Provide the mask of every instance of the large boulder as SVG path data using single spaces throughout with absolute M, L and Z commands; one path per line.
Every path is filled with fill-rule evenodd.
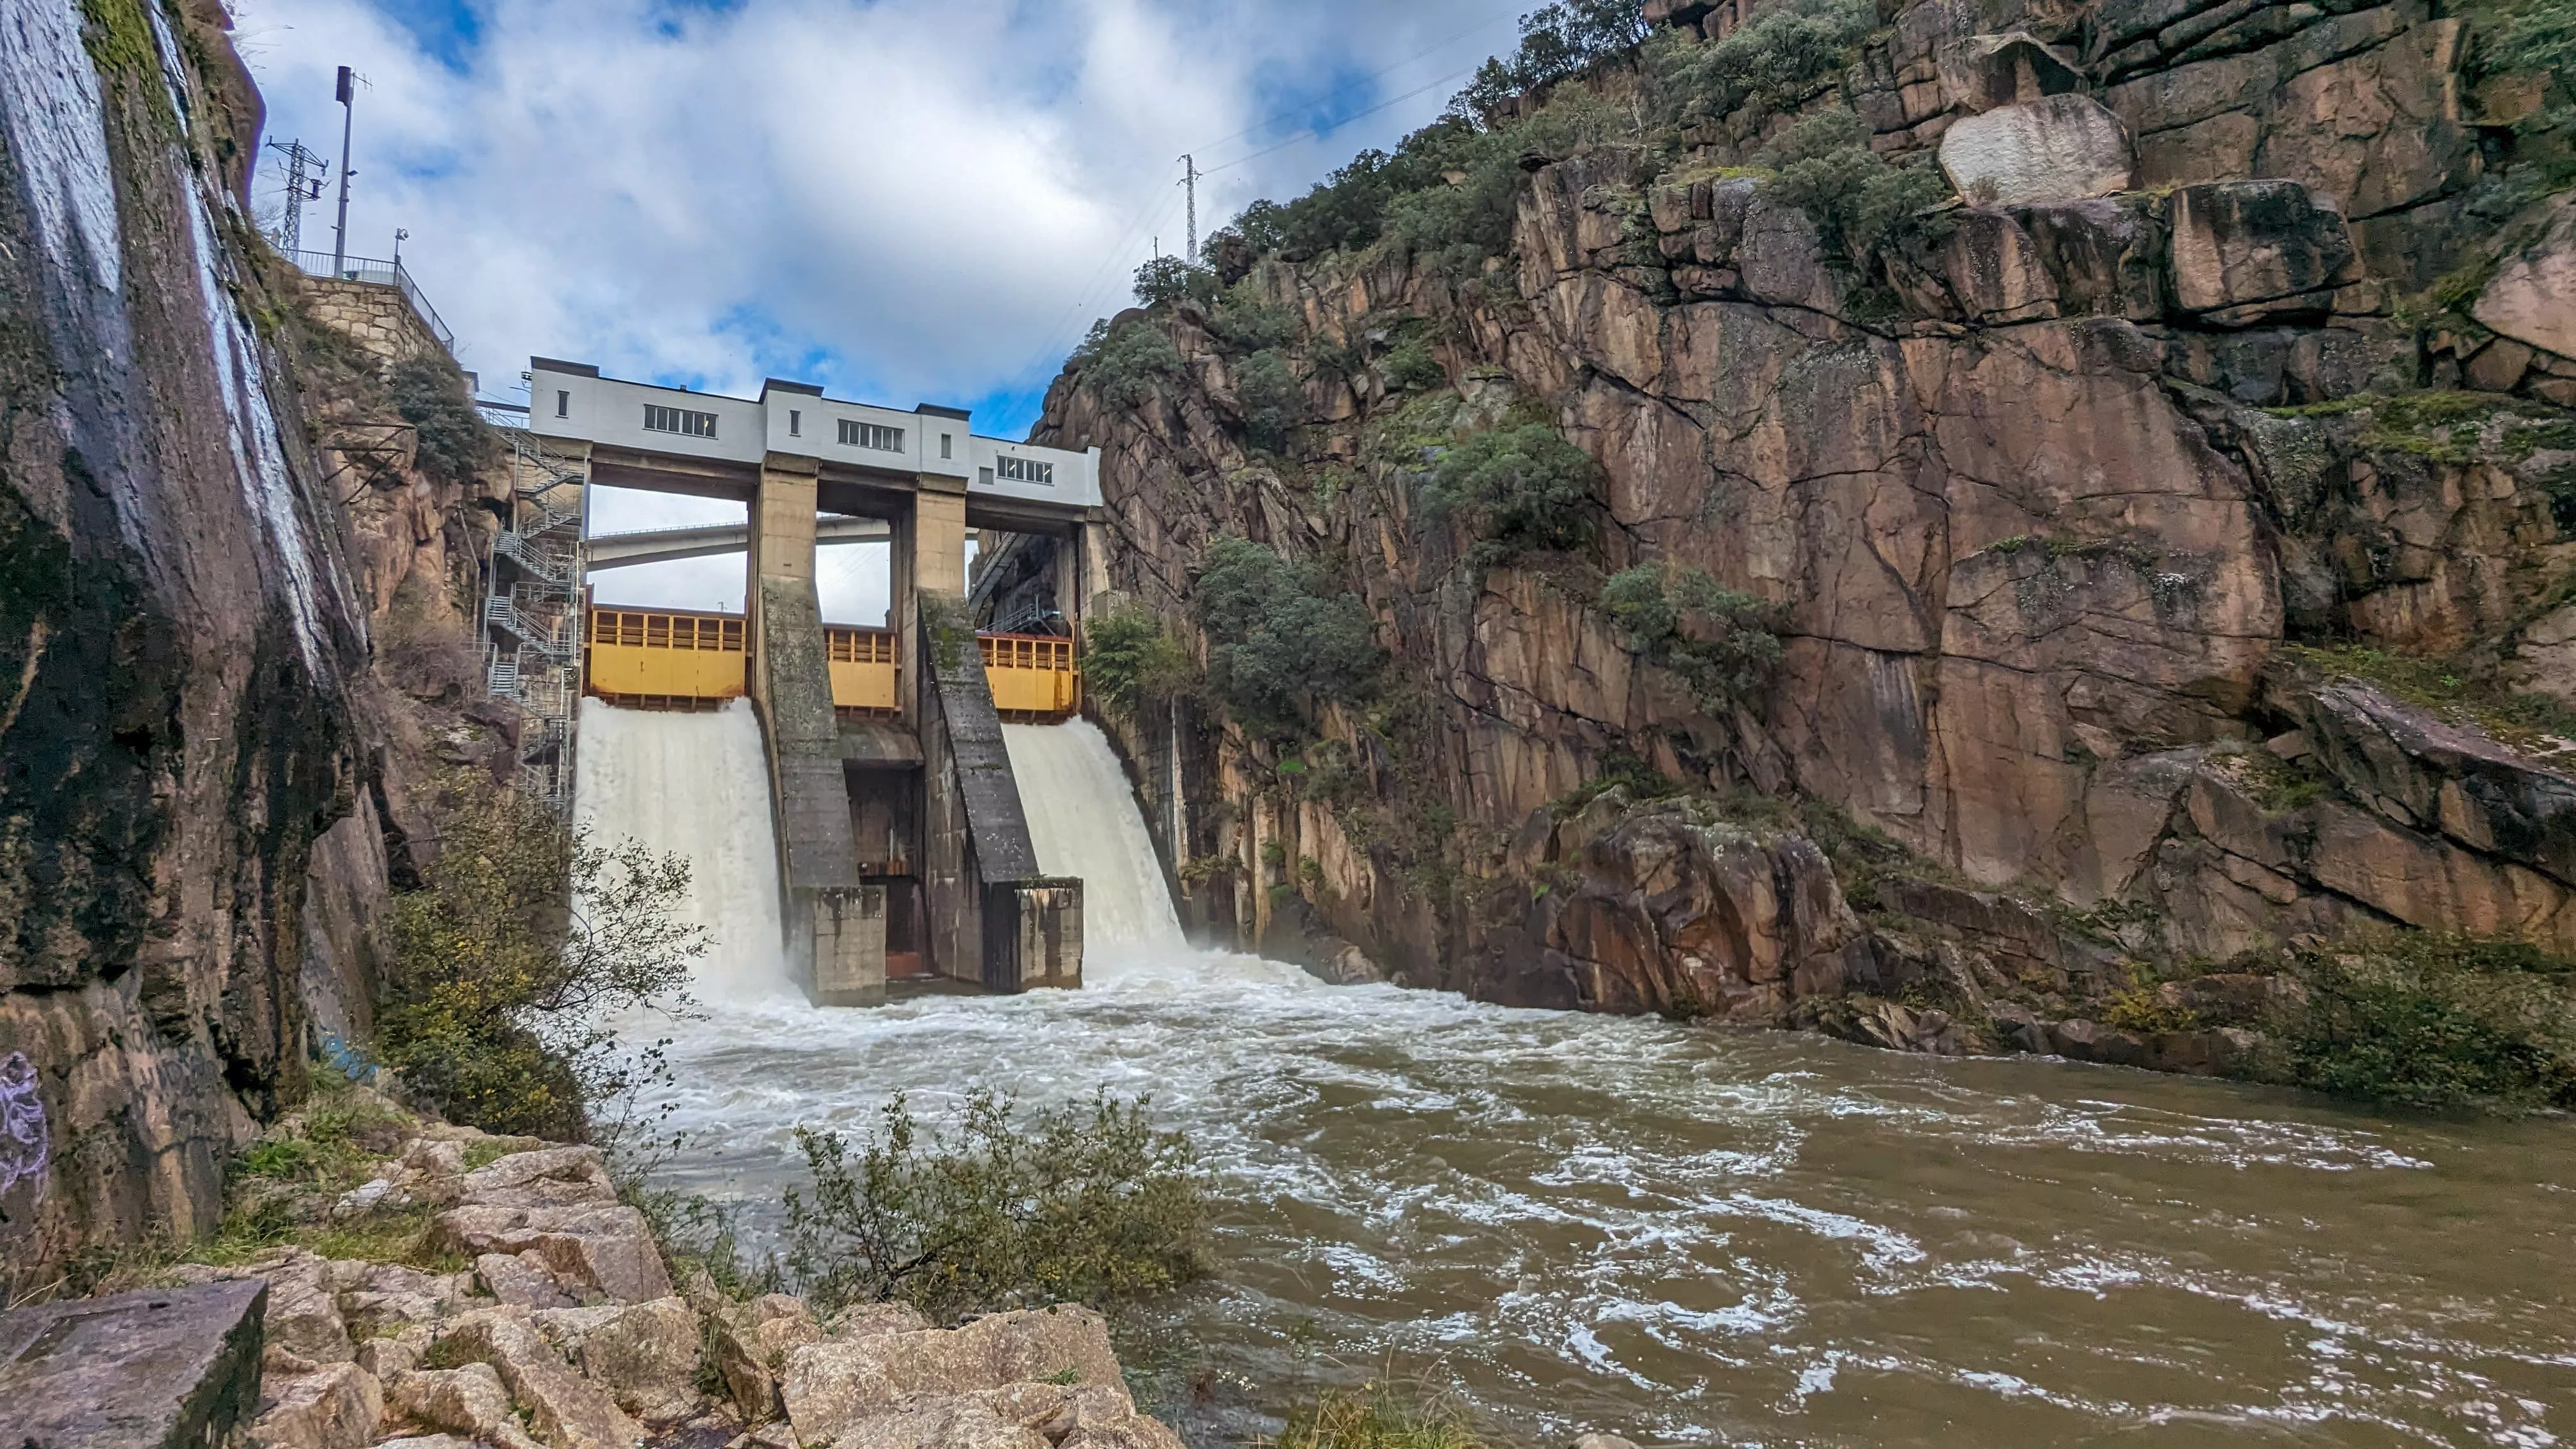
M 438 1216 L 432 1231 L 440 1246 L 470 1255 L 535 1253 L 555 1278 L 630 1303 L 669 1297 L 672 1286 L 648 1224 L 640 1210 L 613 1202 L 560 1206 L 520 1206 L 467 1202 Z
M 2433 829 L 2471 849 L 2536 869 L 2567 885 L 2576 886 L 2576 777 L 2532 762 L 2474 727 L 2450 722 L 2357 681 L 2344 681 L 2307 695 L 2302 724 L 2319 760 L 2356 796 L 2402 824 Z
M 450 1431 L 499 1449 L 543 1449 L 518 1420 L 507 1389 L 493 1366 L 476 1361 L 452 1370 L 422 1370 L 398 1374 L 388 1384 L 386 1408 L 393 1418 L 428 1429 Z
M 2130 188 L 2135 162 L 2128 130 L 2115 115 L 2088 96 L 2061 93 L 2024 104 L 2009 105 L 1959 120 L 1942 135 L 1937 157 L 1956 190 L 1972 204 L 2016 204 L 2070 201 L 2113 194 Z
M 1025 1384 L 1094 1385 L 1127 1400 L 1123 1380 L 1100 1315 L 1075 1306 L 989 1315 L 957 1329 L 883 1334 L 809 1344 L 789 1352 L 781 1397 L 791 1423 L 804 1440 L 846 1442 L 852 1427 L 928 1400 L 948 1399 Z
M 375 1376 L 353 1364 L 337 1363 L 269 1386 L 268 1407 L 251 1429 L 251 1441 L 262 1449 L 362 1449 L 375 1441 L 384 1406 L 381 1387 Z
M 614 1399 L 609 1389 L 575 1373 L 520 1309 L 492 1309 L 466 1314 L 451 1325 L 438 1341 L 437 1352 L 450 1361 L 472 1361 L 489 1365 L 508 1389 L 512 1400 L 527 1412 L 536 1435 L 557 1449 L 631 1449 L 643 1439 L 643 1430 Z
M 2472 308 L 2476 321 L 2504 336 L 2563 357 L 2576 358 L 2576 196 L 2560 201 L 2539 241 L 2501 263 Z
M 635 1305 L 559 1310 L 534 1314 L 532 1321 L 542 1335 L 573 1360 L 588 1378 L 608 1388 L 621 1407 L 648 1425 L 669 1424 L 695 1413 L 702 1402 L 694 1384 L 702 1347 L 700 1317 L 679 1297 Z
M 2330 289 L 2361 279 L 2358 255 L 2343 215 L 2320 202 L 2305 184 L 2288 181 L 2243 181 L 2184 187 L 2172 196 L 2170 252 L 2174 298 L 2181 308 L 2224 323 L 2242 324 L 2289 311 L 2321 311 L 2331 305 Z
M 72 1301 L 0 1313 L 0 1407 L 7 1411 L 6 1439 L 56 1449 L 158 1449 L 227 1443 L 258 1409 L 262 1348 L 261 1314 L 270 1287 L 257 1279 Z M 48 1351 L 30 1352 L 41 1341 Z

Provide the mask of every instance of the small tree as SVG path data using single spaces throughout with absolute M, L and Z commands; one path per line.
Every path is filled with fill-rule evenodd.
M 1442 455 L 1425 494 L 1435 513 L 1469 509 L 1482 514 L 1481 541 L 1471 555 L 1479 564 L 1504 564 L 1532 550 L 1570 551 L 1588 545 L 1596 535 L 1598 464 L 1554 429 L 1541 423 L 1480 433 Z
M 1223 290 L 1214 272 L 1178 256 L 1162 256 L 1141 265 L 1134 275 L 1133 291 L 1138 303 L 1149 307 L 1189 300 L 1212 304 Z
M 411 1088 L 448 1119 L 492 1131 L 579 1140 L 591 1134 L 593 1108 L 627 1097 L 660 1068 L 659 1045 L 628 1053 L 609 1020 L 643 1006 L 685 1013 L 690 969 L 708 947 L 705 930 L 679 918 L 691 886 L 688 862 L 629 841 L 602 849 L 581 829 L 567 827 L 539 802 L 479 781 L 458 779 L 448 785 L 456 802 L 442 826 L 439 856 L 423 888 L 395 898 L 389 920 L 393 959 L 378 1023 L 378 1051 Z
M 418 458 L 424 470 L 442 481 L 461 484 L 497 459 L 501 445 L 492 428 L 475 409 L 458 368 L 442 357 L 417 357 L 393 365 L 386 381 L 396 411 L 415 428 Z
M 1604 582 L 1603 608 L 1621 628 L 1625 646 L 1632 652 L 1683 677 L 1704 708 L 1715 714 L 1756 705 L 1774 677 L 1784 652 L 1777 634 L 1781 621 L 1778 607 L 1749 594 L 1725 588 L 1702 568 L 1648 563 L 1620 571 Z
M 1076 357 L 1082 364 L 1082 375 L 1113 405 L 1136 409 L 1154 401 L 1165 384 L 1177 377 L 1182 367 L 1178 349 L 1160 327 L 1136 317 L 1115 325 L 1097 329 Z
M 1207 1209 L 1193 1149 L 1180 1134 L 1154 1131 L 1145 1121 L 1142 1101 L 1120 1104 L 1099 1093 L 1088 1108 L 1056 1107 L 1040 1111 L 1025 1131 L 1015 1124 L 1010 1100 L 983 1089 L 972 1094 L 953 1134 L 922 1131 L 901 1093 L 883 1110 L 880 1128 L 854 1145 L 834 1133 L 798 1129 L 798 1140 L 814 1179 L 812 1189 L 787 1191 L 790 1270 L 813 1305 L 826 1315 L 853 1303 L 903 1300 L 946 1323 L 984 1312 L 1067 1301 L 1097 1305 L 1186 1283 L 1205 1273 Z
M 1130 606 L 1088 620 L 1082 671 L 1086 688 L 1116 711 L 1131 715 L 1189 692 L 1196 686 L 1196 664 L 1188 649 L 1165 629 L 1161 622 L 1142 608 Z
M 1237 537 L 1219 537 L 1209 545 L 1197 583 L 1199 618 L 1209 637 L 1211 682 L 1247 726 L 1278 733 L 1296 724 L 1309 698 L 1356 699 L 1374 678 L 1384 658 L 1375 641 L 1375 619 L 1359 596 L 1336 587 L 1324 570 L 1312 563 L 1287 561 L 1265 546 Z
M 1235 372 L 1235 390 L 1241 407 L 1247 440 L 1253 448 L 1274 453 L 1285 450 L 1299 421 L 1303 402 L 1302 389 L 1285 355 L 1274 349 L 1263 349 L 1244 359 Z

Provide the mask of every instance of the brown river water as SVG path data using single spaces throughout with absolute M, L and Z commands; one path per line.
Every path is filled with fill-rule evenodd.
M 1115 760 L 1088 726 L 1008 730 L 1043 867 L 1086 878 L 1087 990 L 1006 998 L 934 997 L 865 1012 L 808 1009 L 756 953 L 723 953 L 699 976 L 706 1014 L 675 1028 L 676 1124 L 694 1135 L 670 1180 L 739 1202 L 754 1233 L 778 1225 L 778 1189 L 798 1180 L 797 1124 L 863 1131 L 897 1088 L 934 1116 L 982 1085 L 1034 1102 L 1151 1093 L 1153 1115 L 1196 1142 L 1221 1207 L 1214 1279 L 1125 1315 L 1120 1348 L 1156 1407 L 1203 1446 L 1263 1429 L 1263 1414 L 1385 1370 L 1451 1391 L 1500 1439 L 1547 1446 L 1597 1428 L 1656 1445 L 2552 1445 L 2576 1433 L 2576 1124 L 2395 1118 L 2282 1091 L 2027 1058 L 1936 1061 L 1799 1036 L 1483 1006 L 1441 993 L 1325 986 L 1278 964 L 1184 946 Z M 719 936 L 774 939 L 775 924 L 732 920 L 770 896 L 765 800 L 734 809 L 701 791 L 764 788 L 748 718 L 671 716 L 646 727 L 750 763 L 735 771 L 644 769 L 646 748 L 585 717 L 584 804 L 602 826 L 698 856 L 702 881 L 749 881 L 707 912 Z

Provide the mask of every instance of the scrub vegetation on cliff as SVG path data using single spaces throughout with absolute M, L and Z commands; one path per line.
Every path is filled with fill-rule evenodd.
M 1108 504 L 1135 546 L 1112 570 L 1152 629 L 1111 628 L 1111 657 L 1159 635 L 1209 663 L 1207 690 L 1107 688 L 1103 714 L 1186 776 L 1174 856 L 1201 919 L 1335 977 L 1447 984 L 1506 1001 L 1810 1026 L 1909 1051 L 2008 1049 L 2291 1082 L 2407 1106 L 2551 1106 L 2553 969 L 2437 969 L 2372 935 L 2525 942 L 2553 960 L 2576 951 L 2576 790 L 2560 762 L 2576 711 L 2576 332 L 2564 326 L 2563 280 L 2576 259 L 2565 0 L 2416 10 L 2201 12 L 2179 27 L 2091 4 L 1991 32 L 1955 6 L 1796 0 L 1774 5 L 1553 5 L 1435 122 L 1139 276 L 1139 309 L 1103 326 L 1168 340 L 1170 367 L 1069 365 L 1040 435 L 1105 451 Z M 1239 607 L 1209 608 L 1250 550 L 1377 651 L 1354 689 L 1291 627 L 1254 649 Z M 2015 136 L 2101 139 L 2065 172 Z

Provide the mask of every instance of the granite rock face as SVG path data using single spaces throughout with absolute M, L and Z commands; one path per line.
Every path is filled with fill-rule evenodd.
M 1877 259 L 1864 296 L 1808 219 L 1741 173 L 1780 118 L 1746 112 L 1683 131 L 1677 160 L 1617 142 L 1527 159 L 1508 253 L 1475 269 L 1393 245 L 1303 262 L 1245 259 L 1242 286 L 1291 320 L 1301 429 L 1283 459 L 1250 451 L 1224 319 L 1192 302 L 1125 317 L 1171 337 L 1181 371 L 1144 403 L 1103 394 L 1078 360 L 1049 394 L 1041 440 L 1103 449 L 1117 594 L 1193 635 L 1194 572 L 1208 539 L 1230 533 L 1332 564 L 1372 608 L 1392 683 L 1365 707 L 1321 706 L 1294 757 L 1196 702 L 1107 723 L 1136 764 L 1193 922 L 1216 937 L 1505 1000 L 1827 1026 L 1885 1044 L 1954 1050 L 1957 1023 L 1824 1009 L 1937 980 L 1955 998 L 2029 974 L 2078 987 L 2094 977 L 2007 931 L 2000 907 L 1967 924 L 1847 926 L 1851 842 L 1825 870 L 1771 800 L 1824 803 L 1971 892 L 2138 925 L 2100 951 L 2224 955 L 2389 920 L 2567 945 L 2549 746 L 2500 740 L 2456 712 L 2364 709 L 2288 646 L 2334 640 L 2419 656 L 2477 649 L 2576 699 L 2576 624 L 2549 612 L 2576 539 L 2558 391 L 2576 360 L 2541 340 L 2576 307 L 2551 281 L 2570 213 L 2560 201 L 2499 230 L 2473 220 L 2496 203 L 2459 94 L 2460 24 L 2400 5 L 2340 12 L 2100 4 L 1981 23 L 1960 7 L 1911 4 L 1840 85 L 1882 151 L 1927 161 L 2045 114 L 2104 144 L 2035 192 L 1967 191 L 1939 227 Z M 1544 417 L 1598 462 L 1598 546 L 1583 556 L 1471 564 L 1474 534 L 1420 492 L 1430 450 L 1500 418 Z M 1638 564 L 1691 567 L 1780 611 L 1781 669 L 1756 704 L 1713 710 L 1627 640 L 1599 603 L 1602 576 Z M 1756 801 L 1707 821 L 1643 800 L 1593 820 L 1605 773 Z M 2438 329 L 2411 321 L 2435 278 L 2493 273 Z M 2176 1069 L 2209 1070 L 2243 1045 L 2198 1038 L 2137 1048 Z M 1409 338 L 1428 346 L 1443 375 L 1427 388 L 1381 366 Z M 2487 394 L 2410 413 L 2412 394 L 2467 386 Z M 2304 730 L 2306 753 L 2254 752 Z
M 0 82 L 7 179 L 0 194 L 0 433 L 11 439 L 0 489 L 0 949 L 0 1255 L 32 1284 L 83 1242 L 207 1231 L 219 1213 L 221 1165 L 254 1129 L 300 1100 L 315 1047 L 369 1026 L 384 898 L 427 836 L 410 794 L 438 763 L 507 764 L 508 750 L 466 715 L 484 708 L 456 596 L 470 593 L 477 539 L 470 480 L 433 481 L 391 403 L 306 393 L 318 330 L 300 280 L 257 241 L 237 180 L 259 149 L 260 102 L 230 45 L 220 5 L 46 4 L 13 11 L 10 46 L 27 51 Z M 376 357 L 365 338 L 341 339 L 368 367 L 434 345 L 398 300 Z M 101 30 L 142 37 L 140 54 Z

